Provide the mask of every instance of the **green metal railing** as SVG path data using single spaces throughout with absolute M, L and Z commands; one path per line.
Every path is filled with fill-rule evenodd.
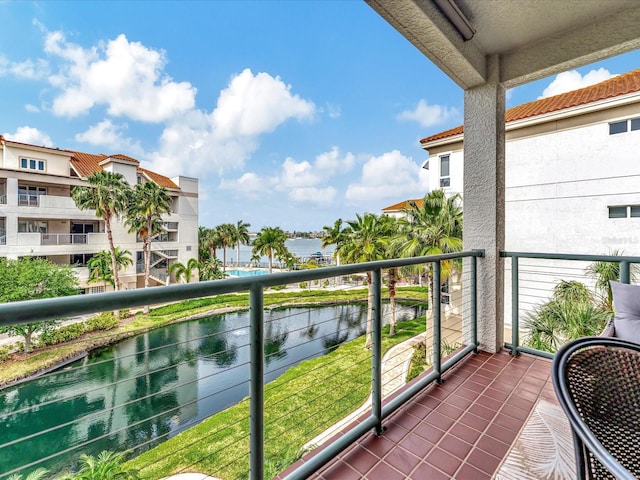
M 372 350 L 372 407 L 370 416 L 288 475 L 287 480 L 307 478 L 370 430 L 383 434 L 382 421 L 431 383 L 440 382 L 442 374 L 452 367 L 470 353 L 477 351 L 477 258 L 483 256 L 483 252 L 478 250 L 459 253 L 380 261 L 326 268 L 176 285 L 134 290 L 10 303 L 0 305 L 0 326 L 4 326 L 86 314 L 102 311 L 119 310 L 249 290 L 250 314 L 250 361 L 251 365 L 250 388 L 250 479 L 262 480 L 264 473 L 264 308 L 263 295 L 266 288 L 368 272 L 372 272 L 373 300 Z M 469 327 L 467 344 L 442 363 L 440 289 L 434 289 L 434 305 L 433 370 L 383 404 L 382 391 L 382 311 L 381 307 L 382 269 L 432 263 L 434 285 L 441 285 L 441 261 L 469 258 Z
M 519 259 L 562 260 L 588 262 L 610 262 L 619 263 L 620 267 L 620 282 L 630 284 L 631 274 L 631 264 L 640 264 L 640 257 L 628 256 L 598 255 L 566 254 L 541 253 L 523 252 L 514 252 L 502 251 L 499 256 L 506 258 L 511 258 L 511 274 L 512 336 L 511 343 L 505 343 L 505 347 L 511 350 L 512 355 L 517 355 L 520 353 L 527 353 L 548 358 L 553 358 L 555 354 L 520 345 L 520 264 Z

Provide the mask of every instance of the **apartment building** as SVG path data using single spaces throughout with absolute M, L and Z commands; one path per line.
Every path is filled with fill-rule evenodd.
M 640 162 L 637 157 L 640 146 L 640 70 L 635 70 L 595 85 L 517 106 L 506 111 L 505 182 L 505 247 L 507 251 L 588 254 L 607 254 L 617 251 L 626 255 L 640 256 Z M 463 126 L 431 135 L 421 140 L 421 145 L 430 155 L 424 166 L 428 168 L 430 189 L 442 188 L 450 194 L 463 192 L 463 156 L 464 138 Z M 546 300 L 552 287 L 562 278 L 575 279 L 593 286 L 593 280 L 585 271 L 586 264 L 564 269 L 562 263 L 542 260 L 525 265 L 521 277 L 521 304 L 530 308 Z M 505 297 L 510 297 L 510 265 L 505 265 Z M 510 304 L 507 299 L 505 319 L 510 318 Z M 483 188 L 479 185 L 466 188 Z
M 25 256 L 45 257 L 55 263 L 73 265 L 81 286 L 86 293 L 95 293 L 112 289 L 107 285 L 100 283 L 88 283 L 89 273 L 87 262 L 98 251 L 109 249 L 103 220 L 95 216 L 95 211 L 78 209 L 71 196 L 73 187 L 87 185 L 86 177 L 97 171 L 104 170 L 122 174 L 129 184 L 152 181 L 166 188 L 172 199 L 172 213 L 163 217 L 165 231 L 152 241 L 151 285 L 162 285 L 170 282 L 167 272 L 169 265 L 178 261 L 184 263 L 198 254 L 198 179 L 181 176 L 170 178 L 140 167 L 138 160 L 122 154 L 107 155 L 86 153 L 26 144 L 9 140 L 0 136 L 1 159 L 0 172 L 0 256 L 13 259 Z M 142 244 L 135 234 L 130 234 L 121 219 L 113 223 L 114 244 L 132 253 L 133 265 L 120 273 L 123 288 L 131 289 L 143 287 Z

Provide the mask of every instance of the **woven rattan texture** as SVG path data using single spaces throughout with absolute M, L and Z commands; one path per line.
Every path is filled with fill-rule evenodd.
M 574 353 L 567 363 L 567 372 L 568 386 L 573 400 L 584 422 L 604 447 L 623 465 L 636 476 L 640 476 L 640 353 L 622 348 L 611 348 L 597 346 L 580 350 Z M 607 479 L 615 479 L 592 455 L 588 454 L 589 461 L 587 466 L 588 478 Z

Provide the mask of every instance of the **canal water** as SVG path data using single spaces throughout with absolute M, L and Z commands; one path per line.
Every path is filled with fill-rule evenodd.
M 249 363 L 248 311 L 214 316 L 167 326 L 128 339 L 91 353 L 88 357 L 51 374 L 0 391 L 0 472 L 8 472 L 44 458 L 49 460 L 38 465 L 57 471 L 70 468 L 82 453 L 97 455 L 102 450 L 121 451 L 131 449 L 138 453 L 153 447 L 166 439 L 239 401 L 248 395 Z M 317 308 L 291 308 L 265 312 L 265 383 L 273 380 L 289 368 L 305 359 L 323 355 L 343 342 L 363 334 L 366 322 L 366 305 L 345 305 Z M 397 320 L 417 318 L 425 313 L 420 307 L 398 305 Z M 382 318 L 388 317 L 385 305 Z

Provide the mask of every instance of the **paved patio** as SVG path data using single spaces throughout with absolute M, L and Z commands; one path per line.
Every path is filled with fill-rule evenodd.
M 323 468 L 313 478 L 339 480 L 363 478 L 371 480 L 418 479 L 443 479 L 478 480 L 496 478 L 508 478 L 513 475 L 523 478 L 573 478 L 570 432 L 557 404 L 550 377 L 551 361 L 528 355 L 513 357 L 506 351 L 495 354 L 481 353 L 473 355 L 445 374 L 443 384 L 430 386 L 389 417 L 384 423 L 387 430 L 380 438 L 371 433 L 366 435 Z M 528 451 L 543 452 L 547 459 L 546 472 L 531 470 L 526 458 Z M 556 423 L 555 432 L 536 433 L 536 415 L 548 415 L 549 410 L 556 420 L 549 422 L 542 420 L 537 423 Z M 299 461 L 303 462 L 320 451 L 314 450 Z M 526 424 L 530 435 L 525 439 L 522 432 L 527 433 Z

